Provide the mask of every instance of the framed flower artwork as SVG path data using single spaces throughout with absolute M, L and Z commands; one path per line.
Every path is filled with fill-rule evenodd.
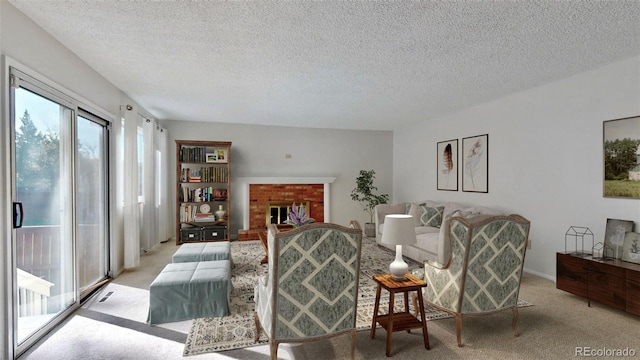
M 489 171 L 488 166 L 488 134 L 475 136 L 462 139 L 462 190 L 466 192 L 473 192 L 488 193 L 488 175 Z
M 604 243 L 610 246 L 614 251 L 614 258 L 619 259 L 622 257 L 623 250 L 625 238 L 627 232 L 633 232 L 634 228 L 634 222 L 630 220 L 610 219 L 608 218 L 606 222 L 605 234 Z
M 632 232 L 630 231 L 625 233 L 625 235 L 621 259 L 624 261 L 640 264 L 640 233 Z

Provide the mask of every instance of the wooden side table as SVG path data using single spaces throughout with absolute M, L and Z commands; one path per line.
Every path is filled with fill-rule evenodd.
M 410 274 L 405 274 L 405 279 L 399 281 L 393 279 L 392 274 L 381 274 L 373 276 L 373 280 L 377 283 L 376 297 L 370 337 L 374 339 L 377 323 L 378 323 L 387 331 L 386 356 L 391 357 L 392 337 L 394 331 L 410 330 L 416 328 L 422 328 L 425 347 L 428 351 L 430 349 L 427 326 L 422 293 L 422 288 L 427 286 L 426 282 Z M 409 312 L 408 295 L 409 291 L 416 291 L 417 295 L 420 314 L 420 320 Z M 389 309 L 387 314 L 383 315 L 378 314 L 381 291 L 384 287 L 389 293 Z M 394 313 L 395 293 L 400 293 L 404 293 L 405 312 Z
M 258 234 L 261 244 L 265 252 L 265 254 L 264 258 L 260 260 L 260 264 L 263 264 L 268 263 L 268 235 L 267 231 L 260 231 Z

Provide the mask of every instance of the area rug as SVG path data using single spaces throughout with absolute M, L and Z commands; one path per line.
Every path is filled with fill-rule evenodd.
M 253 313 L 255 305 L 253 300 L 254 288 L 258 277 L 266 273 L 268 269 L 268 264 L 261 265 L 260 261 L 264 256 L 264 251 L 258 241 L 241 241 L 232 243 L 231 248 L 231 255 L 235 266 L 232 270 L 232 283 L 234 288 L 231 294 L 230 315 L 222 318 L 199 318 L 194 320 L 186 340 L 183 356 L 187 356 L 235 349 L 267 344 L 268 340 L 263 332 L 257 342 L 254 339 L 256 330 Z M 367 330 L 371 328 L 372 318 L 375 300 L 376 284 L 372 279 L 372 275 L 388 273 L 388 264 L 394 260 L 395 252 L 377 245 L 374 238 L 364 238 L 361 256 L 361 267 L 356 324 L 357 330 Z M 448 314 L 437 310 L 425 305 L 425 313 L 428 321 L 452 317 Z M 388 293 L 382 292 L 380 303 L 380 311 L 386 313 L 389 305 Z M 410 270 L 422 268 L 422 264 L 405 257 Z M 394 306 L 397 312 L 404 309 L 404 303 L 402 297 L 397 297 Z M 526 300 L 519 300 L 518 307 L 531 306 Z M 410 301 L 410 311 L 413 312 L 413 306 Z

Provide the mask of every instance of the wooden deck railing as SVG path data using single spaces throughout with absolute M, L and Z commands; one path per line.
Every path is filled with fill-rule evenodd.
M 16 230 L 17 237 L 16 241 L 17 249 L 17 268 L 34 277 L 50 283 L 50 296 L 45 306 L 52 312 L 57 312 L 63 304 L 58 303 L 63 300 L 59 295 L 65 290 L 60 288 L 63 274 L 60 267 L 63 260 L 72 261 L 70 256 L 71 246 L 68 241 L 61 241 L 60 236 L 60 226 L 26 226 Z M 76 249 L 79 266 L 77 270 L 81 287 L 91 285 L 87 283 L 100 280 L 103 275 L 100 268 L 95 265 L 99 263 L 95 257 L 102 253 L 98 247 L 105 245 L 100 243 L 101 236 L 98 225 L 81 225 L 78 230 L 78 237 Z M 27 302 L 33 298 L 26 293 L 23 301 Z M 27 305 L 22 303 L 22 297 L 20 297 L 20 306 Z M 66 249 L 62 249 L 65 243 Z
M 18 316 L 21 317 L 41 315 L 48 313 L 48 299 L 51 293 L 50 290 L 54 284 L 31 274 L 18 268 L 17 271 L 18 295 Z

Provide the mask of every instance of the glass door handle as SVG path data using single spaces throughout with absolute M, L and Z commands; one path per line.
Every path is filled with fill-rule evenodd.
M 23 217 L 24 213 L 23 210 L 23 206 L 21 202 L 14 202 L 13 205 L 13 228 L 21 228 L 23 224 Z

